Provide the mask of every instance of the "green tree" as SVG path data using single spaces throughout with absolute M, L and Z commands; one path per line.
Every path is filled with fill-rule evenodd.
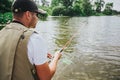
M 80 0 L 76 0 L 73 4 L 74 15 L 77 16 L 82 16 L 82 8 L 81 10 L 82 3 L 81 5 L 82 1 Z
M 59 3 L 63 4 L 58 7 L 53 9 L 53 13 L 51 14 L 55 15 L 59 15 L 70 16 L 90 16 L 92 13 L 92 6 L 90 2 L 90 0 L 61 0 Z M 53 0 L 56 1 L 58 0 Z
M 0 24 L 1 24 L 5 24 L 10 21 L 12 20 L 12 13 L 10 12 L 11 10 L 12 0 L 0 0 Z M 5 26 L 2 26 L 1 28 L 1 25 L 0 25 L 0 29 L 3 27 Z
M 51 5 L 52 7 L 59 6 L 60 0 L 52 0 Z
M 11 11 L 11 7 L 12 1 L 10 0 L 0 0 L 0 13 L 3 13 Z
M 42 4 L 42 6 L 49 6 L 49 2 L 45 0 L 41 0 Z
M 89 0 L 83 0 L 82 5 L 82 9 L 84 17 L 85 16 L 90 16 L 92 13 L 92 6 Z
M 113 3 L 107 3 L 105 6 L 105 8 L 103 12 L 103 13 L 107 15 L 111 15 L 112 13 Z
M 75 0 L 52 0 L 52 4 L 51 2 L 52 7 L 59 6 L 65 6 L 66 8 L 70 6 L 71 7 L 74 1 L 77 1 Z
M 64 6 L 67 8 L 70 7 L 72 7 L 72 5 L 75 0 L 61 0 L 61 2 L 63 5 Z
M 65 14 L 65 7 L 63 6 L 56 6 L 58 7 L 54 7 L 53 10 L 52 15 L 55 16 L 61 16 Z
M 72 7 L 74 0 L 52 0 L 52 4 L 53 10 L 52 15 L 59 15 L 68 16 L 72 16 L 73 14 L 73 8 Z
M 90 16 L 92 13 L 92 6 L 90 2 L 90 0 L 76 0 L 74 3 L 73 8 L 75 13 L 80 16 Z
M 97 13 L 101 12 L 102 7 L 104 6 L 105 2 L 104 0 L 96 0 L 95 3 L 96 8 L 96 12 L 99 12 Z

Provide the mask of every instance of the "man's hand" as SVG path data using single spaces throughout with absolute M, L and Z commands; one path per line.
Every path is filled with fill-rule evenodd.
M 52 59 L 53 57 L 49 52 L 47 55 L 47 58 Z
M 56 53 L 55 51 L 54 58 L 58 60 L 61 58 L 62 54 L 62 53 L 59 52 L 61 51 L 57 51 Z

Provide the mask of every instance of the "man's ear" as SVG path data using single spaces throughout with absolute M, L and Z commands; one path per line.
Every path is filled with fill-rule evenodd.
M 27 20 L 30 21 L 32 17 L 31 13 L 29 12 L 31 11 L 26 11 L 25 14 Z

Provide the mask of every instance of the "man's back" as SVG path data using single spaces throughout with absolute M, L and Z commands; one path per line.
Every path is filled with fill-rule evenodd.
M 22 80 L 33 80 L 33 77 L 30 69 L 31 69 L 32 66 L 30 64 L 27 57 L 27 44 L 29 37 L 32 33 L 34 31 L 27 31 L 28 28 L 23 27 L 21 24 L 16 23 L 12 23 L 8 25 L 4 28 L 4 29 L 0 31 L 0 41 L 1 39 L 0 44 L 0 70 L 1 70 L 0 73 L 0 80 L 19 80 L 17 79 Z M 23 78 L 17 78 L 21 76 L 22 76 L 23 74 Z M 30 78 L 22 79 L 26 77 L 28 77 Z

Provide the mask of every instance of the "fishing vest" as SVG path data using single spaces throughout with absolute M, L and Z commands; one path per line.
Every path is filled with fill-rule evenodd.
M 0 31 L 0 80 L 38 80 L 36 75 L 36 71 L 35 68 L 29 61 L 27 53 L 27 46 L 30 35 L 35 31 L 33 29 L 29 29 L 20 24 L 16 23 L 11 23 L 8 25 Z

